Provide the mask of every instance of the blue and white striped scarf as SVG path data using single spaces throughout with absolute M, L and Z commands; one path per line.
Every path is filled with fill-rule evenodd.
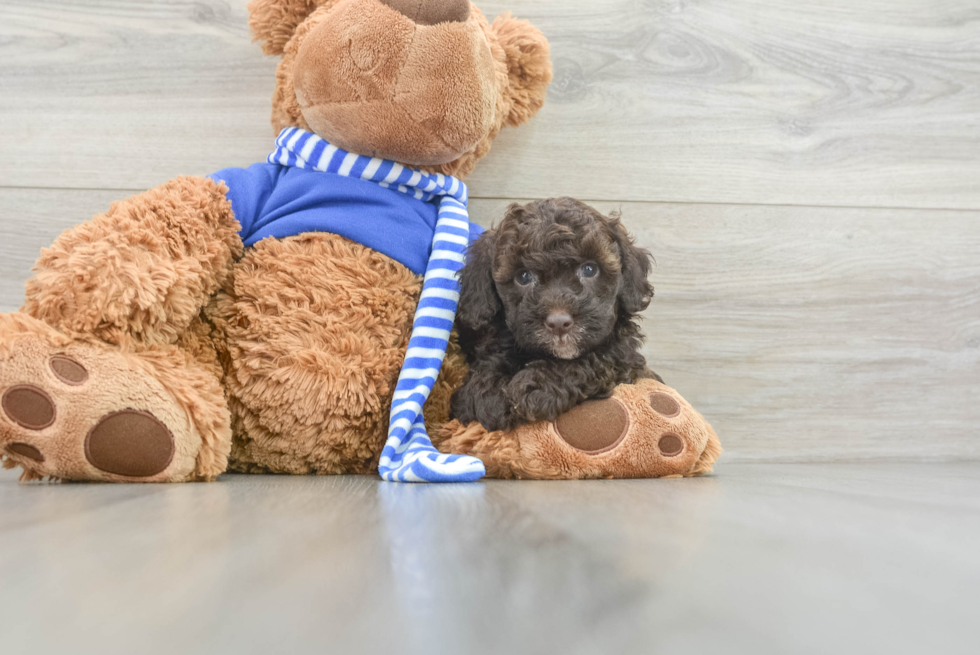
M 470 234 L 467 208 L 468 192 L 466 185 L 455 177 L 409 169 L 395 162 L 346 152 L 311 133 L 297 128 L 285 128 L 276 140 L 276 149 L 268 157 L 269 163 L 302 168 L 362 179 L 427 202 L 439 201 L 438 216 L 420 298 L 406 355 L 393 396 L 387 441 L 380 457 L 379 472 L 384 480 L 426 482 L 455 482 L 477 480 L 486 473 L 481 461 L 473 457 L 440 453 L 433 447 L 425 429 L 422 408 L 438 376 L 445 355 L 459 300 L 458 272 L 463 267 Z

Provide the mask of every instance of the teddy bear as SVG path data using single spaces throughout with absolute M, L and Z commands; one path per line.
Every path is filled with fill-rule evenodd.
M 449 420 L 449 396 L 465 377 L 466 365 L 452 334 L 458 272 L 481 229 L 468 221 L 466 177 L 487 153 L 501 128 L 525 123 L 542 107 L 552 74 L 548 42 L 534 26 L 504 13 L 490 23 L 470 0 L 251 0 L 250 28 L 266 54 L 281 56 L 271 108 L 276 139 L 267 162 L 201 177 L 180 177 L 111 206 L 108 211 L 63 233 L 39 256 L 20 311 L 0 316 L 0 457 L 5 468 L 22 467 L 22 480 L 46 478 L 119 482 L 209 481 L 224 472 L 310 474 L 376 474 L 403 481 L 470 481 L 485 475 L 516 478 L 649 477 L 708 473 L 720 450 L 717 437 L 703 418 L 675 391 L 652 380 L 617 388 L 611 398 L 586 402 L 557 420 L 495 433 Z

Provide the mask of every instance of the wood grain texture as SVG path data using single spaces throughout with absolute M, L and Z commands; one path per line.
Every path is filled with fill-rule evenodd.
M 276 59 L 263 57 L 258 45 L 250 43 L 245 0 L 151 0 L 58 0 L 40 3 L 29 0 L 5 0 L 0 6 L 0 115 L 0 184 L 7 186 L 147 189 L 180 174 L 207 174 L 228 166 L 246 166 L 266 158 L 275 135 L 269 120 Z
M 966 655 L 976 653 L 975 591 L 980 583 L 980 465 L 950 465 L 726 465 L 712 478 L 682 480 L 486 483 L 467 485 L 397 485 L 365 477 L 224 476 L 210 485 L 17 485 L 12 472 L 0 471 L 0 613 L 5 653 L 182 653 L 398 653 L 432 655 L 650 653 L 812 654 L 833 652 Z
M 525 12 L 551 39 L 557 76 L 541 118 L 524 131 L 503 132 L 497 147 L 520 148 L 519 175 L 509 174 L 510 158 L 499 158 L 478 169 L 472 184 L 499 197 L 566 195 L 597 199 L 821 205 L 979 208 L 980 198 L 980 6 L 971 0 L 935 2 L 928 0 L 814 0 L 617 0 L 609 2 L 574 0 L 557 11 L 539 2 Z M 508 3 L 495 3 L 487 9 L 504 8 Z
M 568 0 L 559 6 L 530 0 L 479 3 L 489 16 L 507 9 L 538 24 L 552 42 L 557 76 L 544 111 L 530 126 L 504 132 L 471 181 L 475 197 L 533 197 L 567 194 L 587 199 L 869 206 L 980 208 L 980 6 L 973 0 L 816 0 L 804 4 L 793 0 Z M 245 0 L 3 0 L 0 17 L 0 186 L 144 189 L 179 174 L 205 174 L 229 165 L 245 165 L 264 159 L 270 148 L 269 106 L 275 60 L 263 57 L 247 35 Z
M 980 212 L 628 203 L 597 203 L 601 211 L 619 210 L 640 244 L 654 252 L 658 264 L 652 277 L 658 292 L 644 323 L 648 338 L 646 353 L 652 367 L 691 401 L 719 431 L 729 460 L 980 459 L 980 401 Z M 0 312 L 20 306 L 25 281 L 39 250 L 59 233 L 127 195 L 119 191 L 0 189 Z M 473 200 L 472 219 L 487 226 L 502 216 L 508 201 Z

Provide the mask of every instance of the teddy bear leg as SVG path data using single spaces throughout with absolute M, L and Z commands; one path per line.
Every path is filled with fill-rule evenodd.
M 227 277 L 235 259 L 240 256 L 243 248 L 225 186 L 206 178 L 180 177 L 136 196 L 113 204 L 109 211 L 62 233 L 41 255 L 36 264 L 34 276 L 26 283 L 26 298 L 22 311 L 70 336 L 94 337 L 115 345 L 127 340 L 148 345 L 176 342 Z
M 673 389 L 653 379 L 644 379 L 635 384 L 617 386 L 610 398 L 585 402 L 552 422 L 541 422 L 521 426 L 511 431 L 488 432 L 477 423 L 464 426 L 455 421 L 448 422 L 433 434 L 434 443 L 444 452 L 472 454 L 484 460 L 490 477 L 540 479 L 623 478 L 650 477 L 689 477 L 709 473 L 721 452 L 721 445 L 715 432 L 702 416 Z
M 282 239 L 266 239 L 251 247 L 236 267 L 231 281 L 206 310 L 209 321 L 225 338 L 218 346 L 227 370 L 226 381 L 235 434 L 230 467 L 236 471 L 305 474 L 373 473 L 385 439 L 391 395 L 404 355 L 422 281 L 408 269 L 381 254 L 333 234 L 311 233 Z
M 156 480 L 211 479 L 224 469 L 230 442 L 228 411 L 219 384 L 220 375 L 199 356 L 206 348 L 186 348 L 209 340 L 199 334 L 201 308 L 227 276 L 242 246 L 225 188 L 205 178 L 180 178 L 113 205 L 108 212 L 63 233 L 38 259 L 22 311 L 0 316 L 0 391 L 4 401 L 0 417 L 0 456 L 9 458 L 5 465 L 23 465 L 27 478 L 46 476 L 71 479 Z
M 305 474 L 374 473 L 386 439 L 391 399 L 406 351 L 421 286 L 418 276 L 384 255 L 332 234 L 312 233 L 279 240 L 264 240 L 249 250 L 236 268 L 226 293 L 220 293 L 207 311 L 209 321 L 227 338 L 219 346 L 228 371 L 226 381 L 233 416 L 234 440 L 230 467 L 236 471 Z M 450 347 L 450 364 L 430 395 L 432 415 L 445 421 L 451 388 L 463 375 L 458 349 Z
M 0 316 L 0 460 L 5 468 L 23 467 L 22 480 L 52 478 L 122 482 L 146 482 L 211 480 L 225 469 L 231 440 L 228 413 L 218 378 L 188 350 L 174 345 L 155 346 L 134 352 L 95 340 L 72 339 L 44 323 L 19 312 Z

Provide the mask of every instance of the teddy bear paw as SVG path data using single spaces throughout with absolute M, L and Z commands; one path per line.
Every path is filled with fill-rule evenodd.
M 622 401 L 615 398 L 587 401 L 558 418 L 554 425 L 559 436 L 573 448 L 591 454 L 598 454 L 615 448 L 627 435 L 631 422 L 629 413 Z M 669 393 L 662 391 L 652 391 L 648 397 L 650 407 L 659 417 L 670 420 L 679 418 L 683 407 Z M 670 458 L 681 454 L 688 445 L 684 437 L 674 431 L 667 424 L 662 434 L 656 435 L 657 450 L 664 457 Z M 647 408 L 642 406 L 642 413 L 648 413 Z
M 619 385 L 611 398 L 585 402 L 561 416 L 551 426 L 552 434 L 564 442 L 555 450 L 569 450 L 563 453 L 563 467 L 584 473 L 583 477 L 664 477 L 702 473 L 699 467 L 703 454 L 717 443 L 717 438 L 705 420 L 677 392 L 663 384 L 651 379 L 632 385 Z M 712 451 L 707 454 L 712 459 L 718 455 Z
M 136 481 L 161 481 L 187 478 L 194 469 L 200 440 L 183 410 L 157 380 L 118 351 L 101 344 L 72 341 L 47 326 L 24 316 L 4 315 L 0 317 L 0 454 L 5 467 L 22 466 L 25 480 L 48 477 L 75 480 Z
M 523 425 L 511 431 L 488 431 L 476 422 L 463 426 L 456 420 L 442 426 L 433 434 L 437 446 L 445 452 L 474 454 L 485 462 L 489 477 L 537 479 L 633 478 L 694 476 L 710 472 L 721 450 L 717 436 L 702 416 L 674 390 L 653 379 L 644 379 L 635 384 L 617 386 L 610 398 L 587 401 L 560 416 L 553 422 L 540 422 Z

